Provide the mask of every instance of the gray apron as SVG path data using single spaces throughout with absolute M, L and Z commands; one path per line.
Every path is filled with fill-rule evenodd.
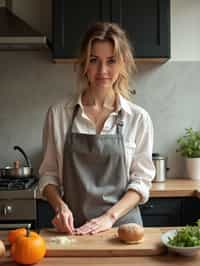
M 78 104 L 73 111 L 72 120 L 67 133 L 64 149 L 63 172 L 64 200 L 72 211 L 74 218 L 75 227 L 79 227 L 89 220 L 97 217 L 103 214 L 121 199 L 127 189 L 127 169 L 125 161 L 125 151 L 122 133 L 123 122 L 121 118 L 121 112 L 119 112 L 117 119 L 117 134 L 113 135 L 91 135 L 79 133 L 73 133 L 72 130 L 74 120 L 79 108 Z M 142 219 L 140 213 L 139 207 L 137 206 L 122 217 L 113 226 L 118 226 L 121 224 L 132 222 L 142 224 Z

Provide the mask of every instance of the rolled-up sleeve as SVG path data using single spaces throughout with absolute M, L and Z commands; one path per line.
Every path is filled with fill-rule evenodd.
M 39 197 L 45 199 L 44 195 L 43 197 L 43 191 L 45 187 L 49 184 L 51 184 L 55 185 L 59 187 L 58 169 L 58 165 L 56 148 L 54 135 L 53 124 L 52 111 L 51 107 L 50 107 L 47 113 L 45 122 L 43 130 L 43 159 L 41 165 L 39 169 L 39 176 L 38 193 Z
M 132 189 L 137 192 L 141 195 L 141 200 L 139 204 L 143 204 L 148 201 L 149 197 L 149 193 L 152 185 L 152 180 L 155 174 L 155 168 L 152 160 L 153 140 L 153 125 L 149 115 L 146 113 L 141 116 L 138 126 L 136 137 L 135 140 L 136 144 L 136 148 L 134 157 L 131 164 L 130 174 L 129 181 L 127 189 Z

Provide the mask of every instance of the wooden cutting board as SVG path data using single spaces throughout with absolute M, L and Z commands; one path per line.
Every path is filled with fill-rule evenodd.
M 64 235 L 66 238 L 66 234 L 58 233 L 53 229 L 45 229 L 41 230 L 40 234 L 46 240 L 47 246 L 47 251 L 46 256 L 52 257 L 77 256 L 108 256 L 106 257 L 115 256 L 136 256 L 158 255 L 163 253 L 167 250 L 162 244 L 160 239 L 161 235 L 161 230 L 158 228 L 145 228 L 145 234 L 144 241 L 139 244 L 126 244 L 122 242 L 118 239 L 117 228 L 113 228 L 109 230 L 95 235 L 75 236 L 67 236 L 68 241 L 64 243 L 60 243 Z

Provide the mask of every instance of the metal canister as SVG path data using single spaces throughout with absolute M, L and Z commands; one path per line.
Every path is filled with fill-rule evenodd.
M 165 182 L 167 176 L 167 172 L 169 169 L 167 166 L 167 157 L 162 156 L 158 153 L 154 153 L 152 154 L 152 158 L 155 168 L 155 176 L 153 180 L 153 182 Z

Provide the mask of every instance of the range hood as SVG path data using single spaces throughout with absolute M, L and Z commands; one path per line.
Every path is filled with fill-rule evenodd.
M 0 50 L 5 50 L 26 49 L 37 49 L 45 46 L 46 44 L 46 37 L 40 33 L 35 30 L 24 21 L 20 18 L 17 16 L 6 7 L 0 7 Z

